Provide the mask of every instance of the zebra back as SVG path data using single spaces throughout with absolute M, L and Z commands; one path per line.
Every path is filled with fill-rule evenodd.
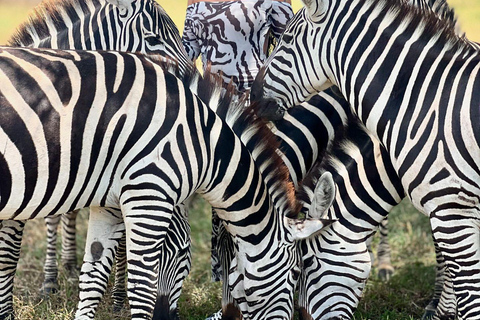
M 192 64 L 182 44 L 177 26 L 161 6 L 155 0 L 122 0 L 118 1 L 102 0 L 46 0 L 39 5 L 16 31 L 7 44 L 13 46 L 25 46 L 61 49 L 98 50 L 110 50 L 136 52 L 148 54 L 156 54 L 176 60 L 183 71 Z

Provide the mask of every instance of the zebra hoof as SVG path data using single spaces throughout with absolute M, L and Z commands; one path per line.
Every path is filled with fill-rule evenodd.
M 385 268 L 380 268 L 378 272 L 378 278 L 382 281 L 386 282 L 390 280 L 392 277 L 394 273 L 394 272 L 393 268 L 389 267 Z
M 51 295 L 57 293 L 59 289 L 59 286 L 56 280 L 45 280 L 45 281 L 42 285 L 41 289 L 40 290 L 40 297 L 43 299 L 49 298 Z
M 435 314 L 435 311 L 433 310 L 426 310 L 421 319 L 424 320 L 432 320 Z

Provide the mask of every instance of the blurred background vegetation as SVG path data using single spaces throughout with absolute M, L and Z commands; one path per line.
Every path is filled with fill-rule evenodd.
M 428 219 L 416 211 L 408 201 L 403 201 L 390 215 L 390 241 L 393 261 L 396 271 L 392 279 L 386 283 L 380 281 L 376 278 L 374 269 L 363 298 L 355 315 L 355 319 L 390 320 L 419 319 L 433 292 L 435 260 Z M 25 233 L 20 264 L 18 269 L 15 288 L 15 306 L 19 320 L 41 319 L 55 320 L 72 319 L 76 305 L 78 291 L 76 280 L 68 279 L 62 271 L 59 280 L 62 288 L 60 292 L 47 300 L 41 300 L 38 293 L 43 277 L 43 263 L 45 255 L 45 229 L 43 220 L 28 222 Z M 185 283 L 180 305 L 182 319 L 200 320 L 220 308 L 221 293 L 219 283 L 210 283 L 210 208 L 201 198 L 197 197 L 190 212 L 190 221 L 192 226 L 193 262 L 192 272 Z M 25 20 L 31 10 L 39 2 L 23 0 L 0 0 L 0 44 L 5 44 L 17 25 Z M 471 40 L 480 41 L 480 0 L 449 0 L 450 5 L 455 8 L 463 29 Z M 171 16 L 182 31 L 187 0 L 159 0 L 159 2 Z M 97 314 L 97 319 L 129 319 L 127 312 L 114 316 L 111 312 L 112 303 L 108 292 Z M 78 220 L 78 264 L 81 265 L 87 222 L 87 214 L 83 213 Z M 302 6 L 300 0 L 292 0 L 295 11 Z

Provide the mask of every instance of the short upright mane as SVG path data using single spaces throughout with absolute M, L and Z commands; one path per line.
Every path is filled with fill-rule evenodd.
M 91 12 L 88 8 L 92 6 L 96 8 L 106 4 L 105 0 L 45 0 L 33 10 L 25 22 L 20 25 L 9 40 L 7 45 L 14 46 L 28 46 L 33 43 L 32 34 L 35 34 L 38 39 L 42 39 L 49 38 L 51 35 L 47 22 L 52 21 L 59 30 L 61 26 L 65 26 L 65 21 L 62 16 L 62 13 L 73 13 L 81 11 L 85 13 Z
M 201 99 L 214 110 L 219 117 L 223 119 L 240 139 L 250 152 L 256 164 L 264 178 L 276 207 L 281 207 L 283 212 L 289 217 L 296 217 L 300 208 L 300 204 L 296 201 L 294 186 L 289 177 L 288 169 L 278 153 L 279 141 L 269 128 L 267 122 L 255 115 L 254 106 L 247 106 L 247 101 L 246 96 L 239 96 L 238 92 L 234 86 L 230 85 L 224 88 L 223 81 L 220 77 L 211 74 L 207 72 L 204 77 L 200 82 L 198 92 Z
M 426 36 L 430 36 L 432 39 L 437 37 L 444 40 L 444 42 L 449 44 L 453 49 L 461 51 L 467 50 L 474 50 L 463 34 L 459 35 L 457 28 L 457 23 L 454 12 L 446 3 L 442 2 L 438 4 L 442 8 L 436 13 L 435 11 L 422 9 L 418 7 L 410 5 L 403 0 L 366 0 L 366 2 L 385 12 L 387 16 L 391 17 L 391 21 L 395 18 L 401 18 L 401 23 L 409 23 L 417 27 L 418 30 L 422 30 Z

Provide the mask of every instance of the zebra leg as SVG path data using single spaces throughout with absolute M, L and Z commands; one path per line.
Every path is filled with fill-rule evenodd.
M 231 262 L 235 255 L 235 249 L 233 241 L 230 235 L 225 228 L 223 224 L 214 210 L 212 210 L 212 281 L 222 281 L 223 277 L 223 270 L 229 270 Z M 223 281 L 222 286 L 222 309 L 206 318 L 206 320 L 232 319 L 231 320 L 241 319 L 240 311 L 236 305 L 232 296 L 228 285 L 228 281 Z
M 79 301 L 75 318 L 76 320 L 94 319 L 96 309 L 106 289 L 109 277 L 117 248 L 125 230 L 120 211 L 116 210 L 96 207 L 91 207 L 90 212 L 89 223 L 86 242 L 84 259 L 79 279 Z
M 9 319 L 14 320 L 13 301 L 13 286 L 14 278 L 20 254 L 21 244 L 25 223 L 24 221 L 4 220 L 0 222 L 0 255 L 2 259 L 0 263 L 0 319 L 3 320 Z
M 141 200 L 133 200 L 129 201 L 130 197 L 124 194 L 121 198 L 121 202 L 127 204 L 121 207 L 124 218 L 126 233 L 127 261 L 127 268 L 128 272 L 127 279 L 127 291 L 131 312 L 131 319 L 151 319 L 153 314 L 158 292 L 158 281 L 161 250 L 172 219 L 173 208 L 173 204 L 167 202 L 159 201 L 145 206 Z M 169 310 L 164 311 L 166 314 Z
M 126 242 L 125 233 L 124 233 L 119 243 L 115 259 L 116 263 L 115 274 L 115 280 L 114 287 L 112 292 L 113 304 L 113 312 L 120 312 L 123 308 L 127 296 L 125 283 L 126 279 L 126 268 L 127 264 L 126 257 Z
M 371 237 L 369 237 L 366 242 L 367 249 L 370 257 L 372 267 L 373 266 L 375 266 L 375 256 L 373 252 L 372 245 L 373 240 L 373 236 Z
M 235 256 L 235 247 L 232 238 L 221 222 L 218 230 L 218 246 L 217 250 L 218 252 L 222 270 L 229 270 L 232 260 Z M 228 283 L 228 278 L 223 280 L 222 297 L 222 319 L 237 320 L 242 319 L 240 311 L 233 299 Z
M 453 291 L 453 285 L 449 277 L 449 273 L 445 271 L 445 261 L 435 241 L 434 240 L 436 259 L 436 277 L 435 281 L 434 294 L 430 302 L 426 307 L 423 315 L 422 320 L 438 319 L 451 320 L 455 319 L 456 311 L 455 295 Z
M 391 263 L 391 251 L 388 239 L 388 218 L 386 217 L 380 224 L 379 228 L 380 236 L 380 241 L 377 252 L 378 266 L 378 277 L 383 281 L 388 281 L 392 276 L 394 272 L 394 269 Z
M 221 223 L 221 221 L 216 212 L 212 208 L 212 224 L 211 247 L 211 259 L 212 277 L 212 281 L 215 282 L 222 281 L 223 277 L 222 276 L 222 268 L 221 263 L 218 252 L 218 244 L 219 230 Z
M 45 221 L 47 230 L 47 241 L 46 256 L 44 266 L 44 273 L 45 277 L 42 285 L 40 291 L 41 296 L 44 298 L 49 296 L 49 295 L 58 291 L 58 284 L 57 280 L 58 274 L 58 269 L 56 253 L 57 252 L 56 247 L 58 226 L 61 218 L 60 214 L 56 216 L 45 217 Z
M 66 272 L 69 278 L 76 278 L 77 274 L 77 268 L 76 245 L 76 221 L 77 215 L 80 210 L 75 210 L 65 214 L 61 216 L 62 226 L 62 253 L 61 257 L 62 265 Z
M 457 210 L 443 210 L 430 215 L 430 221 L 435 241 L 445 261 L 445 270 L 449 279 L 453 286 L 453 290 L 457 306 L 457 317 L 459 320 L 472 319 L 480 319 L 480 274 L 475 270 L 480 270 L 480 253 L 478 249 L 480 246 L 480 240 L 479 223 L 470 217 L 478 213 L 476 212 L 471 213 L 466 210 L 460 214 Z M 455 220 L 450 219 L 451 216 L 455 216 Z M 434 318 L 438 318 L 436 314 Z
M 189 273 L 191 268 L 191 243 L 190 238 L 191 231 L 188 219 L 186 205 L 179 205 L 174 208 L 172 220 L 161 249 L 158 283 L 157 297 L 153 316 L 153 320 L 179 320 L 178 307 L 178 302 L 182 289 L 183 281 Z

